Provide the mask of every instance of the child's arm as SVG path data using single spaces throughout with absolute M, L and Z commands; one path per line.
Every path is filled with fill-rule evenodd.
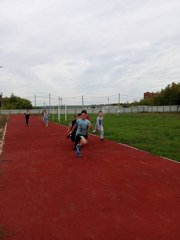
M 91 121 L 88 125 L 88 130 L 92 130 L 92 128 Z
M 70 132 L 72 128 L 72 123 L 69 123 L 67 132 Z
M 77 127 L 77 125 L 75 123 L 74 125 L 70 131 L 69 134 L 71 134 Z
M 96 118 L 95 129 L 98 130 L 99 128 L 99 117 Z

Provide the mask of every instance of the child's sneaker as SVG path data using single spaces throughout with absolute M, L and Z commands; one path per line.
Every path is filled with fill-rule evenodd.
M 81 157 L 80 148 L 79 143 L 76 147 L 76 153 L 78 157 Z
M 79 157 L 81 157 L 81 153 L 76 151 L 76 155 Z

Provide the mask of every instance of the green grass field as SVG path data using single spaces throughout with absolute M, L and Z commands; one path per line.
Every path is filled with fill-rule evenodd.
M 149 152 L 155 155 L 157 155 L 172 159 L 180 162 L 180 114 L 172 113 L 139 113 L 137 114 L 122 114 L 118 115 L 112 114 L 108 114 L 104 115 L 104 120 L 105 138 L 112 140 L 138 148 Z M 67 121 L 64 120 L 64 115 L 61 115 L 61 119 L 60 123 L 64 125 L 68 125 L 71 120 L 73 119 L 73 115 L 67 115 Z M 92 125 L 94 126 L 96 117 L 98 115 L 90 114 L 91 120 Z M 57 117 L 58 116 L 54 116 L 54 121 L 58 123 Z M 50 117 L 53 119 L 53 116 Z

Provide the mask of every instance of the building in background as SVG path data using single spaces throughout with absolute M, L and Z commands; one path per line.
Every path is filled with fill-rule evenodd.
M 151 92 L 145 92 L 144 95 L 144 99 L 146 99 L 154 97 L 156 94 L 157 93 Z

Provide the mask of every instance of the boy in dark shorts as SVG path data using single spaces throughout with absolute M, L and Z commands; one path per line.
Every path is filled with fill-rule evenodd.
M 79 158 L 81 155 L 80 149 L 83 145 L 87 143 L 88 133 L 89 128 L 90 130 L 91 125 L 90 121 L 87 119 L 87 115 L 86 113 L 82 113 L 81 116 L 81 118 L 77 119 L 75 124 L 70 132 L 71 133 L 76 129 L 75 143 L 76 149 L 76 153 Z

